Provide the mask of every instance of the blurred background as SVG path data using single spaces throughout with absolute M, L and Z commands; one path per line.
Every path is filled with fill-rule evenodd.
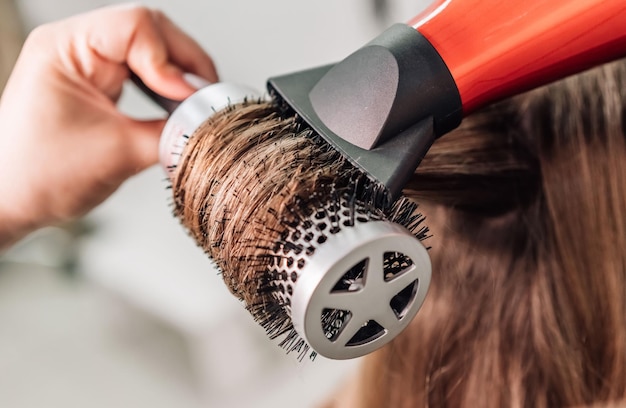
M 14 408 L 135 407 L 165 408 L 236 407 L 315 407 L 327 399 L 358 366 L 358 361 L 332 361 L 319 357 L 313 362 L 298 362 L 268 339 L 239 303 L 229 294 L 212 264 L 172 217 L 164 174 L 157 166 L 127 181 L 117 193 L 84 219 L 70 225 L 38 231 L 0 257 L 0 407 Z M 430 2 L 426 0 L 319 0 L 306 2 L 286 0 L 173 1 L 147 0 L 144 5 L 161 9 L 192 36 L 214 57 L 222 80 L 247 84 L 263 91 L 267 77 L 333 62 L 343 58 L 393 23 L 407 21 Z M 101 0 L 0 0 L 0 84 L 2 88 L 28 31 L 40 24 L 116 2 Z M 136 117 L 154 117 L 162 113 L 130 86 L 119 103 L 123 110 Z

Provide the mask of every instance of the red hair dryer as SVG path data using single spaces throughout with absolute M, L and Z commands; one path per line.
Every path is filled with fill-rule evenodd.
M 392 198 L 398 195 L 435 138 L 458 126 L 463 116 L 493 101 L 522 92 L 591 67 L 626 55 L 626 3 L 621 0 L 552 0 L 498 1 L 476 0 L 438 0 L 408 23 L 395 25 L 338 64 L 269 79 L 268 86 L 270 91 L 285 101 L 314 129 L 362 170 L 386 187 Z

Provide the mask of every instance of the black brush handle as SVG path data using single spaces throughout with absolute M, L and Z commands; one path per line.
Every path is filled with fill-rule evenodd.
M 151 89 L 133 72 L 131 72 L 130 77 L 131 80 L 137 87 L 140 90 L 154 102 L 163 109 L 169 114 L 170 114 L 180 105 L 181 101 L 177 101 L 172 99 L 167 98 L 155 92 Z

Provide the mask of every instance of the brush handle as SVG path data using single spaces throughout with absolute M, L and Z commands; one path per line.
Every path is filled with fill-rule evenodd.
M 457 85 L 465 114 L 496 100 L 507 97 L 626 55 L 626 3 L 622 0 L 526 0 L 522 1 L 480 0 L 438 0 L 408 23 L 429 40 L 445 62 Z
M 180 105 L 181 101 L 178 101 L 167 98 L 155 92 L 151 89 L 133 72 L 130 72 L 130 79 L 140 91 L 151 99 L 155 103 L 169 114 L 170 114 Z

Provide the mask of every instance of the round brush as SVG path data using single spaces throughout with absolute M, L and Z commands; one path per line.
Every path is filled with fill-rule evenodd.
M 430 282 L 430 260 L 419 240 L 428 236 L 415 204 L 403 198 L 384 210 L 376 204 L 376 185 L 307 129 L 300 129 L 299 121 L 275 113 L 276 107 L 267 102 L 251 100 L 217 111 L 191 135 L 171 176 L 174 195 L 174 212 L 196 241 L 217 264 L 228 287 L 239 298 L 272 338 L 284 337 L 279 344 L 289 352 L 297 352 L 300 358 L 318 353 L 330 358 L 343 359 L 364 355 L 388 342 L 407 326 L 423 302 Z

